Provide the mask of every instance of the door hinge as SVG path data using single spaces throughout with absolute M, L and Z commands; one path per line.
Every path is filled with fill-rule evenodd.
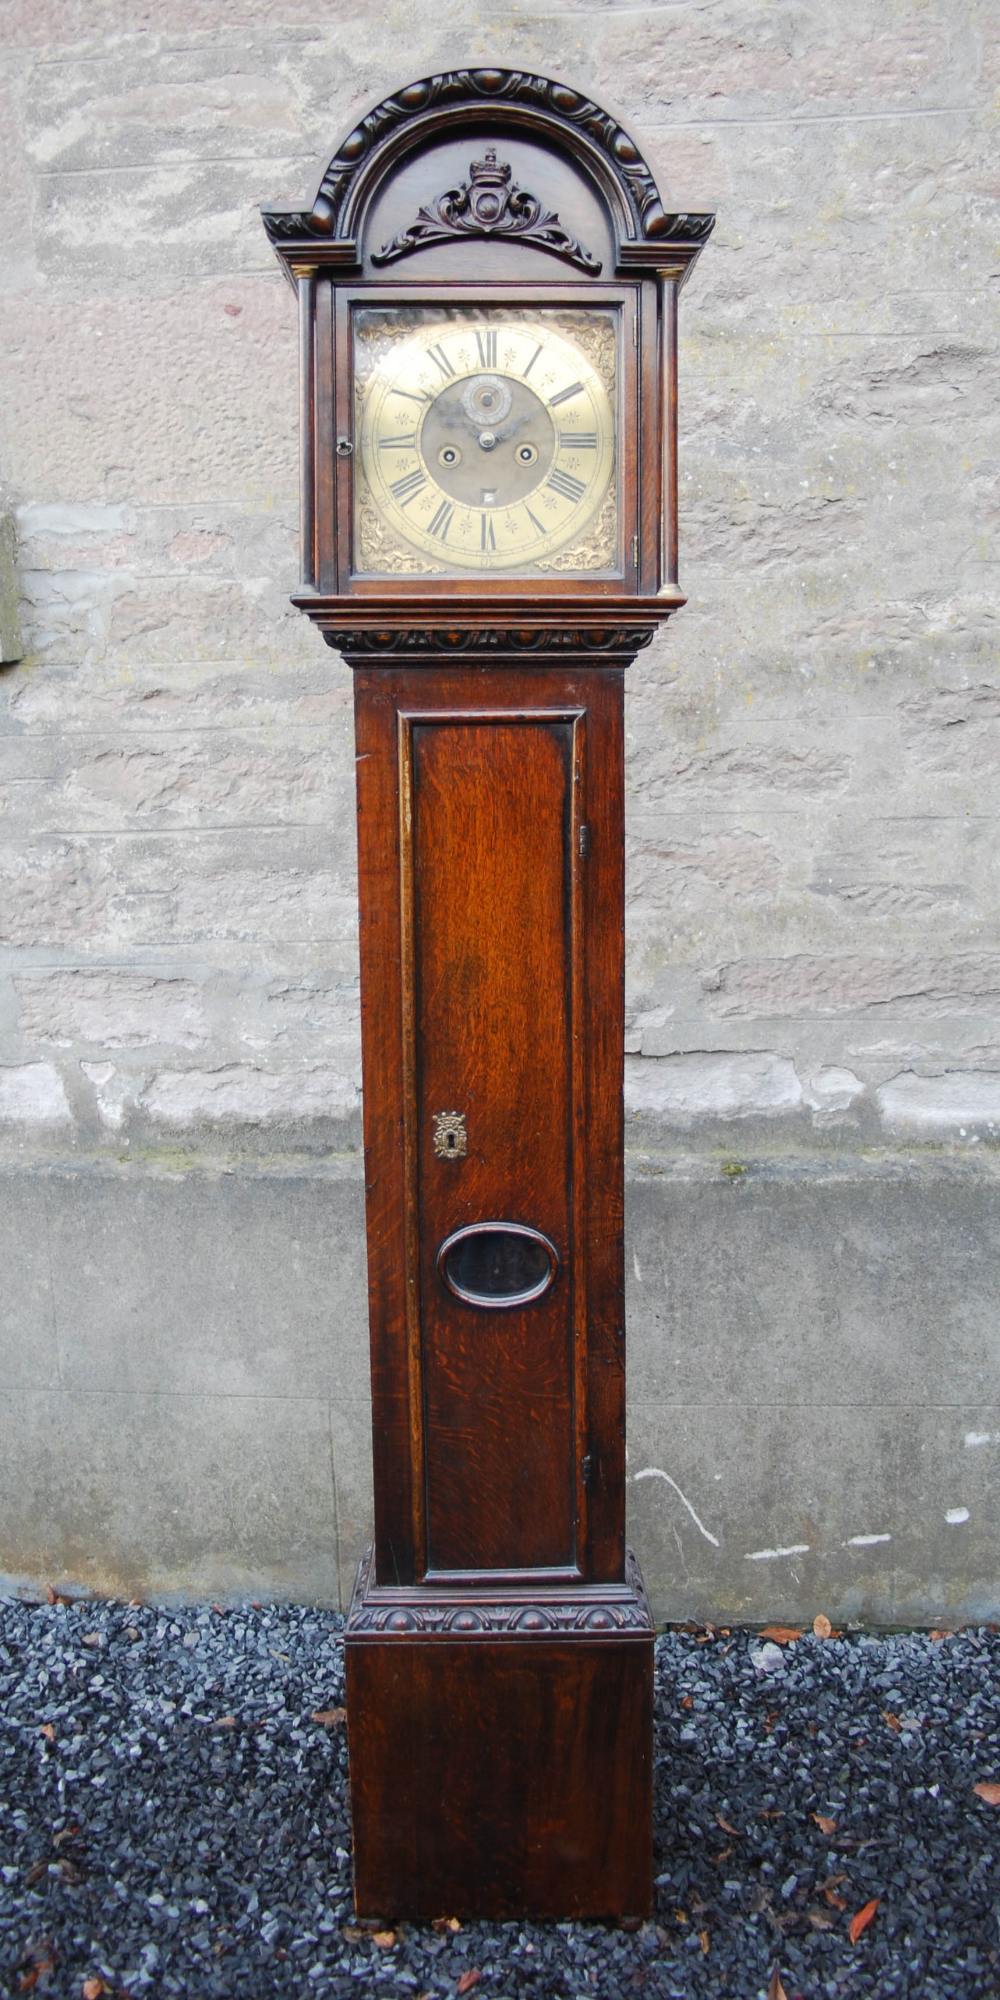
M 590 1485 L 592 1470 L 592 1459 L 590 1454 L 586 1454 L 583 1459 L 581 1466 L 581 1477 L 584 1488 L 588 1489 Z
M 638 564 L 638 534 L 634 533 L 632 537 L 631 546 L 631 559 L 633 568 L 637 570 Z
M 589 855 L 591 837 L 589 824 L 581 823 L 578 832 L 578 846 L 580 858 L 585 858 Z

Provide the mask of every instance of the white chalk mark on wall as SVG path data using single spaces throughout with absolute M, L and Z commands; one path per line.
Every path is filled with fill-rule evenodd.
M 699 1531 L 708 1542 L 717 1549 L 720 1545 L 719 1540 L 706 1528 L 692 1505 L 671 1476 L 661 1469 L 647 1466 L 634 1474 L 635 1481 L 650 1479 L 660 1479 L 672 1488 L 687 1510 Z
M 1000 1431 L 967 1431 L 964 1436 L 964 1443 L 967 1448 L 975 1448 L 987 1445 L 1000 1443 Z
M 947 1509 L 945 1516 L 946 1522 L 950 1525 L 962 1525 L 970 1520 L 970 1511 L 966 1506 Z
M 878 1533 L 865 1535 L 855 1535 L 841 1546 L 852 1548 L 864 1548 L 890 1542 L 892 1538 L 890 1533 Z
M 743 1559 L 753 1561 L 763 1561 L 795 1556 L 809 1552 L 810 1545 L 789 1545 L 791 1546 L 759 1550 L 746 1553 Z

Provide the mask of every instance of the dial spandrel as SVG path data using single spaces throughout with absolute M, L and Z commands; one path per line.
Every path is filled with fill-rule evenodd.
M 384 308 L 358 310 L 353 318 L 356 418 L 355 493 L 355 569 L 363 573 L 407 575 L 592 573 L 619 568 L 616 450 L 617 334 L 615 314 L 600 310 Z

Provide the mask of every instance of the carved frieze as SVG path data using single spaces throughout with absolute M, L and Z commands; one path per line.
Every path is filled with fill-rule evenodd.
M 373 1581 L 374 1551 L 370 1546 L 360 1562 L 349 1618 L 351 1638 L 364 1634 L 381 1637 L 410 1636 L 453 1638 L 488 1638 L 504 1634 L 539 1638 L 569 1636 L 596 1638 L 633 1634 L 647 1639 L 653 1632 L 653 1621 L 638 1566 L 631 1550 L 626 1550 L 625 1577 L 621 1584 L 504 1588 L 491 1586 L 489 1594 L 468 1587 L 380 1586 Z
M 600 655 L 633 654 L 651 644 L 653 628 L 577 628 L 553 627 L 535 629 L 393 630 L 322 630 L 326 643 L 342 653 L 374 656 L 428 654 L 439 656 L 502 652 L 517 655 L 575 652 Z

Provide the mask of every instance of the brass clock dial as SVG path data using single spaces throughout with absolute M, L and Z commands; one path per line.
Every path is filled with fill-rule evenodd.
M 618 545 L 616 481 L 616 335 L 612 314 L 586 311 L 389 309 L 355 315 L 355 378 L 357 403 L 356 568 L 391 574 L 512 574 L 616 568 Z

